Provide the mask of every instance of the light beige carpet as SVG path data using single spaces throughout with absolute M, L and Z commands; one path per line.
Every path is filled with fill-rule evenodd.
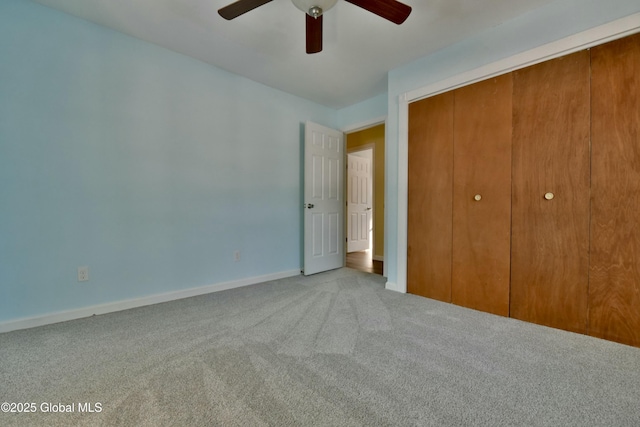
M 0 426 L 106 425 L 141 426 L 472 426 L 640 426 L 640 349 L 482 313 L 418 297 L 384 290 L 383 277 L 343 269 L 308 277 L 296 277 L 148 307 L 0 335 L 0 402 L 36 403 L 37 413 L 0 413 Z M 74 405 L 72 413 L 44 413 L 48 404 Z M 80 403 L 100 404 L 101 412 L 80 412 Z

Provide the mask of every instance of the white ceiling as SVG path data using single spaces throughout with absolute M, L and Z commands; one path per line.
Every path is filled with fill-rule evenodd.
M 322 52 L 310 55 L 305 53 L 305 15 L 288 0 L 275 0 L 231 21 L 226 21 L 217 14 L 217 10 L 235 0 L 34 0 L 40 3 L 211 64 L 261 83 L 333 108 L 342 108 L 385 92 L 388 71 L 469 37 L 483 30 L 556 0 L 403 0 L 414 9 L 406 22 L 398 26 L 342 0 L 324 15 L 324 44 Z

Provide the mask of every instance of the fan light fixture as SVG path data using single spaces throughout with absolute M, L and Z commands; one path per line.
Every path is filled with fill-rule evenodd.
M 323 20 L 323 13 L 329 10 L 336 4 L 337 0 L 292 0 L 292 3 L 299 9 L 305 13 L 306 41 L 306 52 L 309 54 L 317 53 L 322 51 Z M 407 19 L 411 12 L 411 7 L 396 0 L 345 0 L 345 1 L 368 11 L 396 24 L 401 24 Z M 218 14 L 223 18 L 227 20 L 232 20 L 256 8 L 271 2 L 274 0 L 236 0 L 236 1 L 218 10 Z
M 317 18 L 334 6 L 338 0 L 292 0 L 292 3 L 299 9 L 314 18 Z

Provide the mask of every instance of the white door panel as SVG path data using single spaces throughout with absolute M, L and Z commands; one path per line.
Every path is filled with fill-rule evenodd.
M 372 226 L 372 178 L 371 159 L 349 154 L 348 159 L 348 209 L 347 233 L 348 237 L 347 244 L 347 251 L 351 252 L 365 250 L 370 248 L 370 238 Z
M 342 267 L 344 263 L 343 243 L 344 239 L 343 161 L 344 151 L 344 140 L 341 132 L 312 123 L 307 121 L 305 128 L 305 174 L 304 191 L 305 195 L 304 210 L 304 274 L 307 275 Z

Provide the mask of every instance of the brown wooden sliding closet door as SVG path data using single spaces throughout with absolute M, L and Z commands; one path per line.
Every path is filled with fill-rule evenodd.
M 586 332 L 589 258 L 590 172 L 589 146 L 590 130 L 590 82 L 589 51 L 583 51 L 565 57 L 549 61 L 514 72 L 512 234 L 511 316 L 518 319 L 576 332 Z
M 512 75 L 508 74 L 455 90 L 454 143 L 453 237 L 452 302 L 459 305 L 504 316 L 509 316 L 511 182 L 512 84 Z
M 592 49 L 592 190 L 591 257 L 589 299 L 589 333 L 595 336 L 640 347 L 640 33 Z
M 409 104 L 408 181 L 408 246 L 407 269 L 407 291 L 411 293 L 447 302 L 451 301 L 451 242 L 453 147 L 453 93 L 449 92 Z

